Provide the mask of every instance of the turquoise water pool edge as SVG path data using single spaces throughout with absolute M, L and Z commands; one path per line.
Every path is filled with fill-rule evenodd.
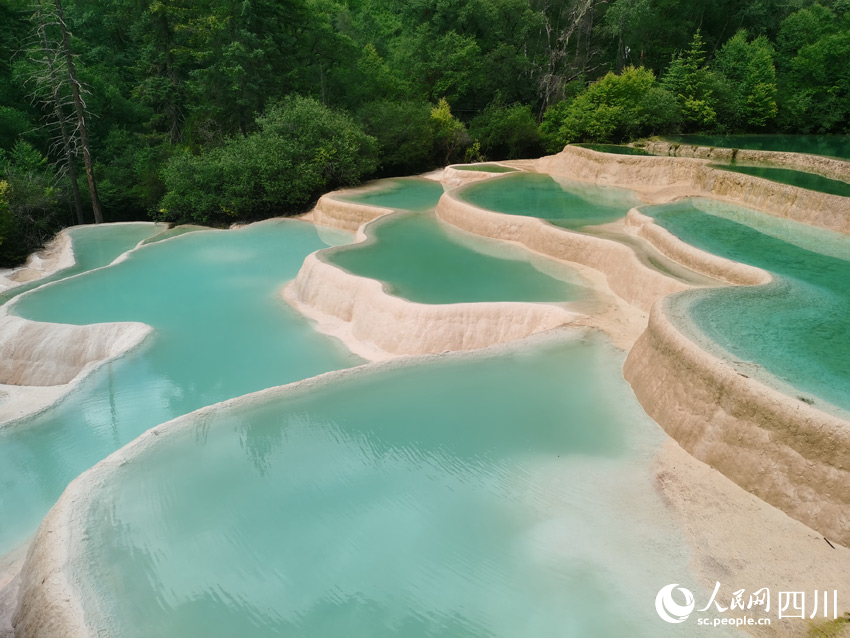
M 772 275 L 773 282 L 758 286 L 732 286 L 708 290 L 688 291 L 665 301 L 680 328 L 703 349 L 728 362 L 745 375 L 754 377 L 782 393 L 813 404 L 823 411 L 845 419 L 850 415 L 850 329 L 846 321 L 850 300 L 844 284 L 850 277 L 850 237 L 764 214 L 739 206 L 706 200 L 685 200 L 669 204 L 643 207 L 642 211 L 681 240 L 699 250 L 762 269 Z
M 193 232 L 143 246 L 117 263 L 56 282 L 18 298 L 11 310 L 25 319 L 78 325 L 132 321 L 145 324 L 155 329 L 140 349 L 96 368 L 65 396 L 42 412 L 0 430 L 0 518 L 0 555 L 14 549 L 30 535 L 70 479 L 152 426 L 211 403 L 273 385 L 362 362 L 335 339 L 317 333 L 308 321 L 279 298 L 280 287 L 295 276 L 305 256 L 329 245 L 307 221 L 277 219 L 262 222 L 237 230 L 214 230 Z M 351 234 L 339 232 L 339 238 L 351 241 Z
M 690 560 L 686 544 L 668 520 L 646 467 L 663 435 L 636 406 L 632 397 L 627 408 L 617 403 L 590 409 L 599 430 L 585 432 L 589 416 L 573 416 L 578 428 L 565 430 L 556 436 L 562 442 L 544 453 L 543 448 L 533 453 L 549 435 L 538 440 L 540 434 L 528 441 L 514 426 L 497 435 L 480 436 L 496 426 L 500 433 L 513 418 L 506 415 L 497 394 L 512 386 L 509 380 L 519 373 L 531 389 L 571 381 L 566 387 L 590 382 L 591 376 L 599 389 L 611 392 L 625 385 L 619 373 L 619 363 L 609 359 L 613 356 L 619 362 L 623 357 L 603 339 L 586 340 L 587 331 L 567 330 L 531 338 L 522 342 L 469 353 L 451 353 L 369 365 L 328 373 L 281 387 L 265 390 L 202 409 L 151 430 L 122 448 L 76 480 L 54 510 L 46 524 L 60 534 L 45 534 L 43 540 L 51 544 L 63 542 L 61 536 L 73 529 L 73 538 L 65 538 L 71 551 L 72 562 L 63 566 L 65 577 L 93 620 L 92 630 L 116 629 L 120 635 L 179 636 L 199 626 L 225 626 L 261 636 L 260 628 L 300 628 L 299 636 L 329 635 L 327 622 L 362 628 L 362 614 L 390 624 L 367 622 L 372 632 L 362 635 L 392 635 L 386 631 L 409 614 L 407 636 L 433 635 L 424 629 L 459 622 L 465 636 L 554 635 L 585 636 L 592 628 L 594 636 L 616 637 L 626 621 L 635 636 L 667 635 L 654 616 L 651 601 L 661 583 L 672 573 L 684 575 Z M 446 517 L 464 516 L 461 512 L 472 507 L 498 526 L 487 532 L 486 526 L 465 539 L 453 535 L 442 538 L 438 544 L 427 543 L 419 549 L 451 562 L 459 560 L 464 572 L 470 570 L 460 581 L 453 575 L 455 570 L 443 573 L 440 563 L 420 574 L 418 554 L 407 550 L 403 560 L 411 564 L 405 590 L 409 593 L 398 602 L 386 597 L 394 588 L 384 589 L 395 581 L 375 562 L 375 583 L 370 587 L 366 580 L 349 581 L 353 574 L 345 570 L 350 561 L 332 562 L 339 571 L 336 579 L 328 579 L 327 574 L 316 579 L 304 575 L 307 588 L 302 595 L 267 580 L 288 582 L 278 566 L 259 580 L 261 591 L 255 591 L 256 571 L 251 553 L 235 558 L 218 555 L 214 589 L 220 592 L 212 598 L 197 588 L 213 586 L 210 570 L 183 570 L 156 551 L 152 556 L 129 550 L 142 559 L 128 561 L 122 543 L 107 541 L 107 547 L 97 550 L 102 531 L 98 523 L 96 528 L 85 528 L 100 519 L 97 496 L 121 501 L 114 511 L 107 505 L 114 532 L 128 539 L 136 528 L 132 520 L 154 502 L 147 497 L 120 497 L 121 489 L 113 494 L 109 487 L 116 479 L 111 473 L 133 474 L 164 454 L 165 467 L 180 468 L 167 461 L 175 452 L 165 452 L 176 445 L 179 453 L 185 445 L 195 449 L 198 446 L 213 455 L 205 463 L 208 466 L 213 459 L 226 460 L 219 456 L 225 450 L 214 442 L 222 437 L 233 438 L 229 433 L 235 425 L 240 432 L 249 422 L 259 429 L 256 417 L 246 417 L 273 399 L 287 398 L 286 409 L 296 420 L 283 433 L 284 448 L 278 447 L 283 441 L 275 434 L 269 442 L 278 452 L 270 452 L 265 445 L 251 453 L 257 443 L 246 447 L 245 435 L 237 435 L 244 453 L 249 453 L 248 474 L 241 473 L 249 486 L 269 472 L 268 479 L 279 485 L 276 468 L 282 460 L 272 461 L 283 451 L 296 445 L 296 451 L 312 440 L 298 434 L 313 430 L 302 430 L 306 414 L 312 414 L 302 402 L 312 403 L 314 394 L 336 397 L 343 411 L 335 417 L 365 408 L 352 400 L 359 392 L 371 389 L 365 396 L 389 384 L 399 384 L 398 378 L 411 376 L 417 389 L 427 378 L 426 387 L 458 382 L 440 381 L 450 370 L 458 370 L 460 385 L 486 382 L 490 377 L 470 374 L 474 370 L 504 370 L 494 377 L 509 382 L 506 388 L 495 387 L 491 412 L 481 417 L 480 423 L 470 423 L 471 431 L 452 444 L 444 435 L 451 430 L 434 422 L 434 432 L 417 427 L 410 433 L 392 426 L 392 419 L 374 441 L 341 424 L 342 429 L 330 431 L 331 439 L 321 438 L 336 461 L 330 467 L 348 468 L 341 486 L 357 486 L 364 479 L 351 474 L 353 458 L 337 456 L 343 451 L 337 446 L 353 444 L 373 461 L 363 457 L 364 471 L 378 463 L 395 478 L 375 496 L 381 496 L 379 502 L 404 518 L 419 510 L 408 508 L 392 486 L 396 482 L 416 479 L 407 487 L 415 488 L 429 519 L 437 522 L 431 533 L 447 534 L 442 528 Z M 323 549 L 336 557 L 350 542 L 372 560 L 399 543 L 392 543 L 375 529 L 369 533 L 362 518 L 376 506 L 368 502 L 338 510 L 347 519 L 355 517 L 340 528 L 346 530 Z M 286 529 L 273 528 L 256 536 L 259 542 L 272 542 L 293 569 L 299 562 L 286 542 L 281 542 L 280 533 L 286 538 Z M 507 603 L 517 595 L 534 601 L 534 613 L 528 611 L 515 615 Z M 655 549 L 640 560 L 624 562 L 631 545 L 647 549 L 643 539 L 650 538 Z M 171 592 L 157 603 L 144 592 L 170 582 Z M 499 459 L 520 442 L 520 449 L 532 445 L 504 467 Z M 574 369 L 566 379 L 548 377 L 548 365 Z M 139 605 L 116 593 L 130 586 L 140 589 Z M 403 540 L 420 543 L 421 534 L 411 536 L 412 528 L 401 526 L 398 530 Z M 223 542 L 242 544 L 227 527 L 216 534 Z M 364 592 L 352 598 L 320 593 L 338 589 Z M 454 492 L 463 484 L 474 499 L 455 512 L 458 506 L 467 502 Z M 221 491 L 221 498 L 229 499 L 227 495 L 236 485 L 218 482 L 212 489 Z M 320 625 L 314 612 L 318 610 L 306 603 L 312 600 L 328 613 Z M 373 549 L 360 544 L 372 534 L 383 539 Z M 557 400 L 556 422 L 572 419 Z M 415 475 L 393 469 L 399 463 L 414 463 Z M 564 538 L 574 538 L 584 550 L 579 555 L 570 550 L 572 543 L 563 543 Z M 312 479 L 306 485 L 325 489 L 321 474 Z M 94 519 L 71 517 L 71 507 L 77 512 L 89 511 Z M 169 535 L 183 525 L 162 520 Z M 433 588 L 440 583 L 450 587 L 448 599 Z M 328 497 L 311 496 L 321 513 Z M 540 370 L 536 358 L 548 351 L 548 363 Z M 573 363 L 563 357 L 573 351 L 585 354 Z M 357 616 L 340 616 L 334 610 L 357 610 Z M 224 612 L 225 608 L 247 613 L 243 618 Z M 627 528 L 614 522 L 625 516 L 631 521 Z M 81 559 L 80 548 L 89 543 L 86 561 Z M 64 527 L 63 517 L 75 518 L 71 528 Z M 301 499 L 287 500 L 290 506 L 303 507 Z M 315 537 L 318 531 L 307 525 L 303 532 Z M 449 473 L 434 484 L 437 470 Z M 327 515 L 304 513 L 311 521 L 317 515 L 321 521 Z M 329 567 L 322 559 L 315 566 L 323 571 Z M 182 491 L 180 481 L 167 492 Z M 590 399 L 578 386 L 572 392 Z M 594 504 L 597 497 L 607 504 L 604 508 Z M 491 421 L 508 418 L 506 424 L 499 425 Z M 586 400 L 578 414 L 591 407 Z M 103 572 L 104 560 L 114 566 Z M 49 563 L 28 567 L 49 569 Z M 501 605 L 492 605 L 492 599 L 504 599 Z M 203 547 L 207 542 L 202 537 L 194 537 Z M 638 513 L 634 511 L 636 501 L 643 505 Z M 298 611 L 294 616 L 288 611 L 293 604 Z M 469 578 L 479 585 L 470 590 Z M 594 596 L 581 595 L 590 587 Z M 169 503 L 182 496 L 166 496 Z M 227 447 L 240 457 L 239 448 Z M 593 499 L 586 489 L 598 491 Z M 390 441 L 396 441 L 389 449 L 382 449 Z M 119 552 L 111 558 L 102 552 Z M 260 609 L 267 598 L 269 609 Z M 457 555 L 455 552 L 465 550 L 471 554 Z M 541 396 L 554 396 L 540 389 Z M 601 368 L 588 364 L 596 360 Z M 447 603 L 457 595 L 457 603 Z M 490 552 L 501 548 L 504 554 Z M 509 358 L 496 366 L 501 357 Z M 572 441 L 562 450 L 564 441 Z M 506 599 L 509 590 L 517 590 Z M 309 584 L 322 587 L 316 591 Z M 478 589 L 486 590 L 487 598 Z M 271 560 L 276 565 L 281 558 Z
M 791 169 L 760 165 L 729 164 L 711 163 L 710 167 L 715 169 L 753 176 L 774 182 L 816 192 L 845 197 L 850 197 L 850 184 L 844 181 L 827 178 L 815 173 Z
M 470 234 L 441 220 L 432 213 L 400 212 L 384 216 L 367 224 L 364 241 L 320 251 L 317 256 L 323 261 L 356 276 L 379 281 L 385 293 L 417 303 L 442 304 L 484 302 L 539 302 L 559 304 L 590 299 L 592 295 L 586 282 L 569 266 L 557 264 L 526 249 Z
M 164 225 L 156 222 L 120 222 L 100 225 L 88 225 L 69 227 L 61 231 L 67 234 L 71 242 L 70 249 L 73 254 L 74 263 L 66 267 L 29 282 L 25 282 L 0 292 L 0 306 L 20 295 L 50 283 L 58 281 L 108 265 L 123 254 L 138 248 L 144 243 L 168 231 Z M 99 238 L 90 235 L 107 235 Z
M 369 183 L 359 188 L 335 191 L 327 195 L 336 200 L 345 202 L 395 210 L 421 211 L 434 208 L 444 191 L 444 187 L 440 182 L 421 177 L 402 177 L 384 179 Z

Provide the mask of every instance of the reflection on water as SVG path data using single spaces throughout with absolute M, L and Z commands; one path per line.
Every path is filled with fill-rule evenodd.
M 211 403 L 361 362 L 336 342 L 315 333 L 308 323 L 279 298 L 280 285 L 294 277 L 305 255 L 326 245 L 306 222 L 274 220 L 238 231 L 208 231 L 192 233 L 171 241 L 148 245 L 120 264 L 48 286 L 18 300 L 12 311 L 30 319 L 79 324 L 118 321 L 140 321 L 155 327 L 155 332 L 136 352 L 99 369 L 57 406 L 20 424 L 0 430 L 0 555 L 12 550 L 29 535 L 72 478 L 152 426 Z
M 5 292 L 0 292 L 0 305 L 27 291 L 38 287 L 46 283 L 59 280 L 107 265 L 122 254 L 133 248 L 140 242 L 163 234 L 164 226 L 152 223 L 131 223 L 129 224 L 108 224 L 71 228 L 66 230 L 71 239 L 75 258 L 75 264 L 39 280 L 17 286 Z
M 597 339 L 553 342 L 495 355 L 446 359 L 364 375 L 207 417 L 201 425 L 161 437 L 137 459 L 122 466 L 92 495 L 86 532 L 72 549 L 75 576 L 83 586 L 91 626 L 126 637 L 211 635 L 327 637 L 438 636 L 624 636 L 664 636 L 668 630 L 654 613 L 654 596 L 673 574 L 687 578 L 690 557 L 683 539 L 675 532 L 655 491 L 648 465 L 661 433 L 641 411 L 621 376 L 622 355 Z

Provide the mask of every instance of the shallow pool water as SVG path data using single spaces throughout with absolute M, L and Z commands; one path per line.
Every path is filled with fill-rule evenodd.
M 552 269 L 552 264 L 533 257 L 530 252 L 507 246 L 500 242 L 477 238 L 440 221 L 431 213 L 413 213 L 384 218 L 370 227 L 370 242 L 335 249 L 327 253 L 326 260 L 355 274 L 385 282 L 392 293 L 413 301 L 432 304 L 495 301 L 552 301 L 563 302 L 589 297 L 590 293 L 580 282 L 576 274 L 566 267 L 561 268 L 561 279 L 543 272 L 539 268 Z
M 850 237 L 729 205 L 703 200 L 693 200 L 642 209 L 661 225 L 688 243 L 715 254 L 765 269 L 776 276 L 776 282 L 765 286 L 725 288 L 684 294 L 671 300 L 672 307 L 690 318 L 701 342 L 711 349 L 720 348 L 741 372 L 780 384 L 780 388 L 806 399 L 822 409 L 850 410 L 850 246 Z
M 11 311 L 34 320 L 81 324 L 117 321 L 141 321 L 156 330 L 138 350 L 97 370 L 61 402 L 42 414 L 0 430 L 0 556 L 23 543 L 72 478 L 151 427 L 202 406 L 250 392 L 360 363 L 340 343 L 316 333 L 307 321 L 282 301 L 278 292 L 283 284 L 295 276 L 306 254 L 328 246 L 309 223 L 275 219 L 237 231 L 201 231 L 139 249 L 121 263 L 47 286 L 18 299 Z M 337 233 L 340 242 L 351 236 Z
M 638 205 L 639 201 L 633 192 L 624 189 L 587 184 L 541 174 L 519 173 L 464 186 L 458 193 L 459 198 L 480 207 L 502 213 L 542 218 L 558 226 L 574 229 L 585 226 L 607 223 L 624 217 L 630 208 Z
M 200 230 L 209 230 L 209 228 L 207 227 L 195 225 L 179 225 L 168 229 L 143 241 L 142 245 L 154 243 Z
M 746 174 L 793 186 L 834 195 L 850 197 L 850 184 L 843 181 L 831 179 L 808 172 L 763 166 L 751 166 L 736 164 L 711 164 L 713 168 Z
M 453 165 L 452 167 L 456 169 L 461 170 L 496 173 L 504 173 L 515 172 L 516 169 L 506 166 L 495 164 L 482 163 L 480 164 L 469 164 Z
M 106 224 L 70 228 L 66 230 L 70 237 L 75 256 L 75 264 L 39 280 L 23 284 L 5 292 L 0 292 L 0 305 L 21 294 L 47 283 L 59 280 L 107 265 L 119 256 L 142 242 L 167 232 L 164 225 L 151 223 L 127 223 L 125 224 Z
M 733 148 L 768 151 L 780 151 L 832 156 L 842 158 L 850 158 L 850 136 L 835 135 L 831 136 L 807 135 L 766 135 L 728 135 L 724 136 L 690 135 L 671 136 L 665 139 L 683 144 L 713 147 Z
M 440 182 L 424 178 L 410 177 L 381 180 L 360 189 L 347 191 L 343 194 L 333 196 L 341 200 L 361 204 L 401 210 L 419 211 L 434 208 L 444 191 L 443 187 Z
M 83 528 L 70 547 L 74 578 L 80 585 L 92 632 L 127 637 L 239 636 L 360 637 L 600 637 L 681 635 L 680 628 L 662 622 L 654 611 L 654 595 L 667 582 L 692 582 L 685 542 L 670 524 L 647 467 L 662 435 L 640 409 L 621 376 L 622 354 L 596 339 L 573 339 L 474 357 L 432 359 L 424 364 L 350 376 L 321 387 L 218 414 L 171 436 L 163 435 L 136 460 L 117 469 L 91 496 Z

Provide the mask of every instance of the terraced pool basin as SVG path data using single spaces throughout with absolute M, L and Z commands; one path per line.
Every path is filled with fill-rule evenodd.
M 763 380 L 794 396 L 828 411 L 841 410 L 845 419 L 850 408 L 850 290 L 850 237 L 734 206 L 703 200 L 690 200 L 641 210 L 684 241 L 715 254 L 765 269 L 775 275 L 775 282 L 766 286 L 725 288 L 687 293 L 670 300 L 675 314 L 690 319 L 683 323 L 706 348 L 720 352 L 743 373 Z
M 362 362 L 337 342 L 314 332 L 310 324 L 280 299 L 279 288 L 295 276 L 306 254 L 329 245 L 321 240 L 312 224 L 291 220 L 273 220 L 235 231 L 200 231 L 140 248 L 119 264 L 46 286 L 19 298 L 12 309 L 17 314 L 35 320 L 79 324 L 119 321 L 141 321 L 153 327 L 156 332 L 137 350 L 95 371 L 62 401 L 44 413 L 0 430 L 0 556 L 14 549 L 33 534 L 39 522 L 72 478 L 149 428 L 200 407 L 235 396 Z M 337 232 L 339 242 L 350 240 L 350 235 Z
M 433 213 L 396 214 L 372 224 L 370 242 L 335 249 L 326 253 L 327 260 L 355 274 L 385 282 L 392 293 L 412 301 L 434 304 L 493 301 L 572 301 L 591 297 L 574 270 L 531 255 L 529 251 L 473 236 L 438 220 Z
M 479 207 L 503 213 L 541 218 L 564 228 L 577 229 L 585 226 L 603 224 L 623 218 L 629 209 L 639 204 L 637 197 L 630 190 L 587 184 L 541 174 L 518 173 L 465 186 L 457 193 L 460 198 Z
M 483 356 L 434 358 L 428 362 L 342 378 L 218 413 L 171 435 L 162 431 L 155 444 L 96 484 L 86 502 L 82 525 L 69 550 L 91 631 L 126 637 L 241 636 L 357 637 L 619 637 L 623 635 L 654 637 L 681 634 L 657 618 L 652 600 L 671 575 L 687 578 L 690 558 L 683 539 L 670 526 L 647 467 L 661 434 L 638 407 L 621 376 L 622 355 L 597 339 L 550 341 Z
M 828 178 L 818 175 L 801 171 L 763 166 L 751 166 L 736 164 L 710 164 L 713 168 L 750 175 L 797 187 L 829 194 L 850 197 L 850 184 L 843 181 Z
M 850 159 L 850 137 L 843 135 L 822 136 L 816 135 L 732 135 L 720 136 L 698 135 L 687 135 L 673 136 L 666 138 L 670 141 L 692 145 L 768 151 L 791 152 L 821 155 Z
M 334 197 L 343 201 L 400 210 L 419 211 L 431 209 L 435 207 L 444 190 L 440 182 L 424 178 L 406 177 L 381 180 L 360 189 L 346 191 L 340 194 L 335 194 Z
M 137 223 L 105 224 L 75 227 L 66 230 L 71 240 L 75 258 L 75 264 L 42 279 L 17 286 L 5 292 L 0 292 L 0 305 L 25 292 L 50 282 L 59 280 L 107 265 L 125 252 L 133 248 L 139 243 L 168 232 L 163 225 L 159 224 L 141 222 Z

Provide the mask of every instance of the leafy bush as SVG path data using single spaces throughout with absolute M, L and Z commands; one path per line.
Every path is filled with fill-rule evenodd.
M 298 211 L 324 191 L 358 183 L 362 176 L 376 170 L 376 139 L 366 134 L 349 116 L 329 109 L 314 99 L 294 96 L 269 108 L 257 121 L 258 131 L 247 136 L 229 139 L 224 145 L 196 156 L 186 153 L 176 155 L 167 162 L 163 171 L 166 193 L 161 202 L 160 216 L 167 220 L 208 224 L 228 223 L 238 219 L 258 218 Z
M 385 175 L 407 175 L 424 171 L 434 166 L 434 132 L 431 122 L 431 106 L 425 102 L 380 100 L 366 104 L 358 113 L 358 120 L 368 134 L 376 138 L 379 152 L 380 172 Z
M 705 44 L 698 28 L 688 49 L 681 55 L 675 56 L 663 78 L 663 86 L 678 99 L 682 120 L 685 126 L 691 130 L 700 130 L 713 127 L 717 121 L 718 96 L 714 93 L 718 78 L 706 66 Z
M 713 66 L 726 77 L 730 89 L 728 96 L 718 95 L 718 103 L 731 105 L 731 121 L 724 122 L 733 128 L 751 127 L 762 128 L 777 115 L 776 95 L 777 91 L 775 68 L 773 62 L 773 48 L 763 35 L 748 43 L 746 31 L 740 30 L 724 44 L 718 54 Z M 720 111 L 718 107 L 718 119 L 720 119 Z
M 519 104 L 507 107 L 497 102 L 489 106 L 478 116 L 471 121 L 469 131 L 471 137 L 479 142 L 483 153 L 488 157 L 494 159 L 514 159 L 538 155 L 541 148 L 541 138 L 537 123 L 531 112 L 531 107 Z
M 571 102 L 557 104 L 547 110 L 542 128 L 548 149 L 555 150 L 568 143 L 581 141 L 604 142 L 621 142 L 643 136 L 669 132 L 678 126 L 680 117 L 676 100 L 670 93 L 657 85 L 654 74 L 648 69 L 629 66 L 619 75 L 610 72 L 597 82 L 591 85 Z
M 431 109 L 430 120 L 435 142 L 435 160 L 440 165 L 447 165 L 460 158 L 463 150 L 470 145 L 471 141 L 467 130 L 464 124 L 455 118 L 446 99 L 442 98 L 435 107 Z
M 3 185 L 0 201 L 0 266 L 14 266 L 23 261 L 29 253 L 38 248 L 58 229 L 65 215 L 59 204 L 63 194 L 59 185 L 60 181 L 45 157 L 26 141 L 18 141 L 8 154 L 0 150 L 0 181 Z

